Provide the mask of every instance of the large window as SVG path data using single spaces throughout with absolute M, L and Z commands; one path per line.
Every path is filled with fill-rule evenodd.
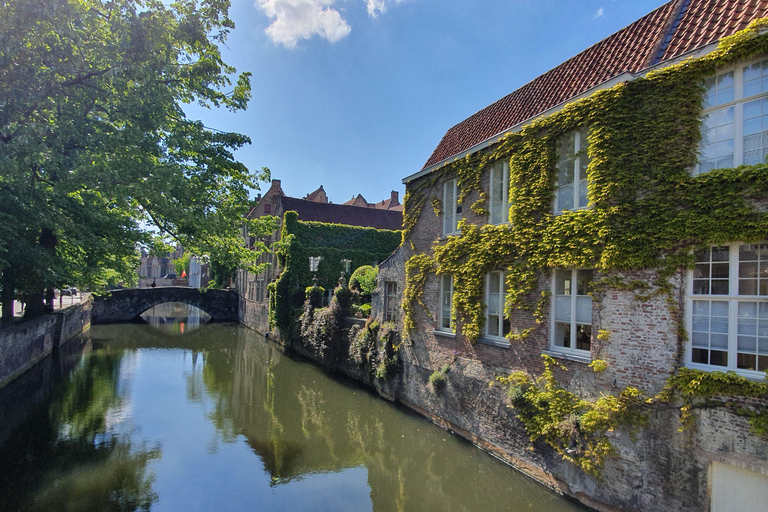
M 717 168 L 729 168 L 741 165 L 752 165 L 764 162 L 768 153 L 768 60 L 717 74 L 705 81 L 704 114 L 702 120 L 702 137 L 699 164 L 694 170 L 694 174 L 702 174 Z
M 397 282 L 385 282 L 384 313 L 384 320 L 395 322 L 397 321 L 397 313 L 399 306 L 397 292 Z
M 439 324 L 438 329 L 442 331 L 453 331 L 453 323 L 451 317 L 452 300 L 453 290 L 453 278 L 450 274 L 441 276 L 440 297 Z
M 456 178 L 445 183 L 444 182 L 443 199 L 444 214 L 443 221 L 443 235 L 453 234 L 458 232 L 458 224 L 462 217 L 462 208 L 458 201 L 459 191 Z
M 707 248 L 696 253 L 696 263 L 689 280 L 687 317 L 690 340 L 687 360 L 690 365 L 723 370 L 736 370 L 747 375 L 764 376 L 755 372 L 768 370 L 768 242 L 756 244 L 741 244 L 737 243 Z
M 490 209 L 489 222 L 492 224 L 500 224 L 508 222 L 509 216 L 509 167 L 507 162 L 496 162 L 491 168 L 490 177 Z
M 505 298 L 507 289 L 505 280 L 505 276 L 503 272 L 497 271 L 488 273 L 486 280 L 486 315 L 485 332 L 484 334 L 486 338 L 497 339 L 505 337 L 510 331 L 510 323 L 509 319 L 505 313 Z
M 558 140 L 557 148 L 558 170 L 554 213 L 559 213 L 566 210 L 584 208 L 588 206 L 587 195 L 588 188 L 587 169 L 589 163 L 588 148 L 588 130 L 585 126 L 578 130 L 567 134 Z
M 554 300 L 552 320 L 552 350 L 571 354 L 583 357 L 588 357 L 591 346 L 592 325 L 592 299 L 588 294 L 592 289 L 593 271 L 584 269 L 557 269 L 554 274 L 553 285 L 553 292 Z

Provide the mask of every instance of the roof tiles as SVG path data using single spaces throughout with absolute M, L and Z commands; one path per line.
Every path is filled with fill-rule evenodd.
M 371 227 L 379 229 L 398 230 L 402 229 L 402 212 L 398 211 L 354 206 L 341 204 L 323 203 L 288 197 L 281 197 L 283 211 L 297 211 L 300 220 L 342 224 L 354 226 Z
M 768 16 L 768 0 L 673 0 L 653 11 L 639 20 L 599 42 L 508 95 L 471 116 L 448 130 L 424 166 L 428 168 L 465 151 L 584 92 L 626 72 L 636 73 L 656 63 L 674 58 L 744 29 L 754 19 Z

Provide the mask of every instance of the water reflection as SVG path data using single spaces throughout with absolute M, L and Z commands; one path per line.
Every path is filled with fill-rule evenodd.
M 176 302 L 167 302 L 153 307 L 142 313 L 141 318 L 151 325 L 166 332 L 177 334 L 183 334 L 197 329 L 211 320 L 210 315 L 198 308 L 188 304 Z
M 291 360 L 254 333 L 235 326 L 211 325 L 184 336 L 163 336 L 148 325 L 95 326 L 92 330 L 94 352 L 84 359 L 43 412 L 33 419 L 46 426 L 20 430 L 0 455 L 0 460 L 14 460 L 14 469 L 0 478 L 0 510 L 65 510 L 376 510 L 469 510 L 571 511 L 580 509 L 484 453 L 420 418 L 398 409 L 363 390 L 328 378 L 313 366 Z

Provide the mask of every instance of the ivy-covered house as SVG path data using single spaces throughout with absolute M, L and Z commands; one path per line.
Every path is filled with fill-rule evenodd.
M 394 200 L 397 196 L 395 191 L 390 199 L 371 205 L 362 206 L 330 203 L 322 186 L 302 198 L 289 197 L 283 192 L 280 180 L 272 180 L 271 186 L 246 215 L 247 219 L 273 215 L 281 220 L 277 230 L 261 240 L 270 249 L 259 257 L 258 263 L 268 263 L 267 269 L 258 274 L 242 269 L 238 271 L 236 285 L 240 298 L 240 318 L 243 323 L 263 333 L 270 332 L 274 326 L 276 315 L 285 319 L 282 328 L 294 320 L 293 309 L 304 301 L 304 289 L 312 284 L 312 275 L 318 277 L 318 285 L 331 291 L 345 267 L 341 260 L 348 260 L 348 274 L 363 265 L 370 265 L 385 259 L 398 245 L 402 223 L 402 212 Z M 310 272 L 308 257 L 320 257 L 316 272 Z M 252 246 L 256 240 L 244 231 L 243 236 L 247 245 Z M 277 297 L 271 291 L 277 288 L 280 292 Z
M 768 208 L 768 1 L 673 0 L 449 129 L 422 169 L 406 178 L 403 246 L 379 271 L 381 286 L 390 281 L 404 290 L 399 320 L 406 334 L 401 350 L 404 384 L 401 399 L 541 480 L 599 510 L 687 511 L 764 510 L 768 492 Z M 425 383 L 441 371 L 446 385 L 439 392 Z

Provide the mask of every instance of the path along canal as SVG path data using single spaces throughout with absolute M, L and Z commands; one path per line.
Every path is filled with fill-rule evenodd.
M 0 391 L 0 511 L 256 511 L 536 511 L 559 512 L 584 510 L 445 430 L 354 385 L 328 376 L 311 364 L 292 360 L 261 336 L 240 326 L 214 324 L 191 330 L 183 318 L 166 331 L 152 325 L 127 324 L 94 326 L 86 335 L 65 345 L 58 355 Z

